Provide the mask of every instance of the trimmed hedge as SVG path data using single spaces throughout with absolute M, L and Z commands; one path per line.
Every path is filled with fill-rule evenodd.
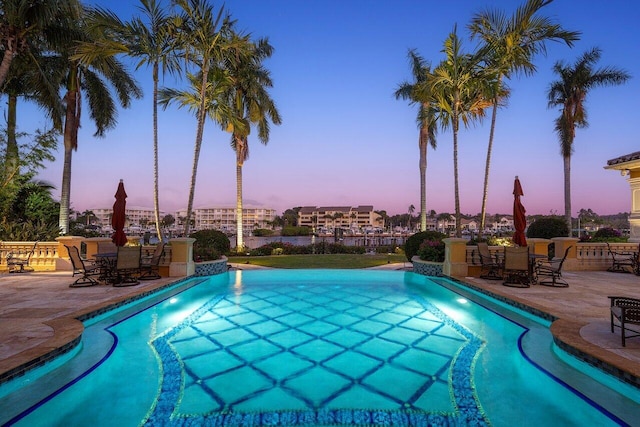
M 426 240 L 434 241 L 435 240 L 441 240 L 447 237 L 445 234 L 435 231 L 426 231 L 420 232 L 414 234 L 407 239 L 405 246 L 405 254 L 409 262 L 419 252 L 421 244 Z

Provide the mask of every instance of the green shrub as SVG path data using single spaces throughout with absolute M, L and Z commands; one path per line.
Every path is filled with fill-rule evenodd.
M 543 217 L 538 219 L 531 224 L 529 226 L 527 230 L 527 238 L 541 238 L 550 239 L 556 237 L 564 237 L 568 236 L 568 228 L 564 219 L 557 216 L 552 216 L 548 217 Z
M 408 260 L 411 261 L 412 257 L 418 254 L 418 252 L 423 241 L 428 240 L 437 240 L 441 241 L 442 239 L 447 238 L 445 234 L 435 231 L 425 231 L 423 232 L 419 232 L 413 235 L 408 238 L 405 244 L 405 254 Z
M 281 232 L 282 237 L 283 236 L 307 236 L 311 234 L 311 230 L 310 228 L 305 226 L 300 226 L 302 227 L 284 227 Z
M 194 261 L 206 261 L 218 259 L 220 258 L 222 254 L 229 253 L 230 249 L 230 242 L 228 237 L 223 233 L 217 230 L 200 230 L 190 235 L 190 237 L 196 239 L 193 246 Z
M 262 237 L 271 236 L 275 233 L 274 232 L 273 230 L 266 229 L 262 229 L 258 228 L 260 229 L 254 229 L 252 233 L 254 237 Z
M 420 259 L 425 261 L 440 262 L 444 262 L 445 254 L 445 243 L 441 240 L 435 240 L 425 239 L 421 244 L 418 250 L 418 255 Z
M 590 240 L 592 242 L 627 242 L 629 237 L 623 237 L 621 233 L 617 230 L 612 228 L 603 228 L 596 231 L 593 236 Z

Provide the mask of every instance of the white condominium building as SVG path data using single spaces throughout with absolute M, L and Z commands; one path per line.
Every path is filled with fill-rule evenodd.
M 308 206 L 302 207 L 298 213 L 298 225 L 303 226 L 319 228 L 324 228 L 328 230 L 332 230 L 338 228 L 355 230 L 377 228 L 384 228 L 384 218 L 373 210 L 373 206 L 369 205 L 362 205 L 357 207 L 343 206 L 330 206 L 324 207 Z
M 199 208 L 193 210 L 194 223 L 192 228 L 196 230 L 211 229 L 216 229 L 225 232 L 235 232 L 236 228 L 236 207 L 209 207 L 207 208 Z M 273 221 L 276 215 L 276 210 L 269 208 L 245 207 L 243 210 L 243 230 L 249 231 L 258 228 L 270 228 Z M 176 212 L 176 224 L 179 226 L 183 225 L 187 214 L 186 209 L 184 209 Z
M 127 207 L 125 211 L 126 219 L 125 227 L 134 226 L 138 226 L 155 224 L 155 215 L 153 209 L 131 206 L 133 207 Z M 113 212 L 113 208 L 99 208 L 90 210 L 95 214 L 97 220 L 97 224 L 105 228 L 111 227 L 111 217 Z M 165 213 L 161 211 L 160 214 L 160 220 L 164 217 Z

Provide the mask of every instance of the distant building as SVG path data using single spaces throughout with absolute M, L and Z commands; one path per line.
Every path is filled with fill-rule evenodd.
M 140 227 L 144 225 L 150 226 L 150 225 L 155 224 L 155 215 L 153 209 L 132 206 L 126 208 L 125 213 L 126 218 L 125 227 Z M 111 226 L 111 217 L 113 212 L 113 208 L 98 208 L 96 209 L 91 209 L 97 219 L 97 225 L 100 225 L 104 229 L 109 229 Z M 164 217 L 165 213 L 161 211 L 160 214 L 160 220 Z
M 377 228 L 383 229 L 385 225 L 383 217 L 374 211 L 372 205 L 362 205 L 357 207 L 343 206 L 327 206 L 323 207 L 309 206 L 302 207 L 298 213 L 298 225 L 303 226 L 330 231 L 339 228 L 356 231 Z
M 230 233 L 236 230 L 236 207 L 208 207 L 204 208 L 193 209 L 193 215 L 194 223 L 191 229 L 195 230 L 214 229 Z M 275 210 L 270 208 L 254 207 L 243 207 L 243 230 L 248 232 L 258 228 L 270 228 L 271 224 L 275 218 L 276 214 Z M 188 211 L 184 209 L 176 212 L 176 227 L 182 227 Z

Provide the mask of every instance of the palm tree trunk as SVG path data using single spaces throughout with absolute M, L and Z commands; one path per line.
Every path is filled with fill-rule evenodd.
M 0 64 L 0 87 L 3 87 L 11 65 L 15 52 L 11 49 L 11 45 L 16 42 L 14 39 L 13 43 L 8 43 L 9 49 L 5 50 L 2 61 Z
M 570 164 L 571 158 L 570 156 L 563 156 L 564 170 L 564 188 L 565 220 L 568 226 L 568 237 L 572 237 L 572 226 L 571 205 L 570 172 L 571 168 Z
M 184 232 L 185 237 L 189 235 L 190 225 L 193 207 L 193 202 L 194 198 L 198 164 L 200 151 L 201 150 L 206 112 L 205 106 L 206 100 L 206 90 L 209 68 L 208 63 L 205 63 L 202 69 L 202 78 L 200 94 L 200 104 L 198 112 L 198 121 L 196 138 L 194 150 L 194 156 L 192 168 L 192 173 L 187 210 L 187 218 L 185 223 Z
M 426 130 L 423 126 L 420 131 L 421 133 L 419 144 L 420 158 L 419 162 L 420 178 L 420 231 L 426 231 L 426 180 L 427 158 L 427 143 Z
M 5 184 L 10 184 L 15 176 L 19 171 L 19 152 L 16 133 L 17 131 L 17 122 L 16 118 L 17 112 L 17 95 L 8 95 L 7 118 L 7 143 L 5 155 L 5 175 L 6 179 Z
M 236 190 L 237 194 L 236 219 L 236 236 L 237 240 L 236 245 L 236 251 L 239 252 L 244 249 L 243 234 L 243 212 L 242 189 L 242 167 L 241 154 L 239 150 L 237 150 L 236 175 Z
M 71 73 L 74 75 L 70 79 L 70 88 L 65 96 L 66 112 L 64 128 L 64 157 L 61 191 L 59 223 L 59 230 L 61 235 L 66 235 L 69 230 L 70 191 L 71 179 L 72 153 L 77 146 L 78 119 L 78 106 L 79 98 L 78 87 L 75 80 L 75 73 Z
M 65 144 L 64 151 L 64 158 L 60 202 L 59 225 L 60 235 L 66 235 L 68 232 L 69 220 L 70 198 L 71 171 L 72 157 L 73 149 Z
M 491 122 L 490 133 L 487 151 L 484 180 L 483 195 L 481 211 L 480 228 L 478 235 L 478 239 L 481 239 L 485 228 L 486 207 L 488 195 L 489 178 L 491 159 L 492 147 L 494 138 L 494 134 L 498 103 L 496 99 L 493 105 L 492 117 Z
M 158 89 L 158 61 L 156 60 L 153 65 L 153 141 L 154 163 L 154 212 L 156 227 L 156 232 L 160 243 L 164 242 L 163 241 L 162 229 L 160 221 L 159 194 L 159 170 L 158 147 L 158 113 L 157 109 Z
M 459 192 L 458 164 L 458 127 L 457 118 L 454 118 L 453 123 L 453 146 L 454 168 L 454 183 L 455 205 L 456 231 L 456 237 L 461 238 L 462 236 L 460 207 Z

